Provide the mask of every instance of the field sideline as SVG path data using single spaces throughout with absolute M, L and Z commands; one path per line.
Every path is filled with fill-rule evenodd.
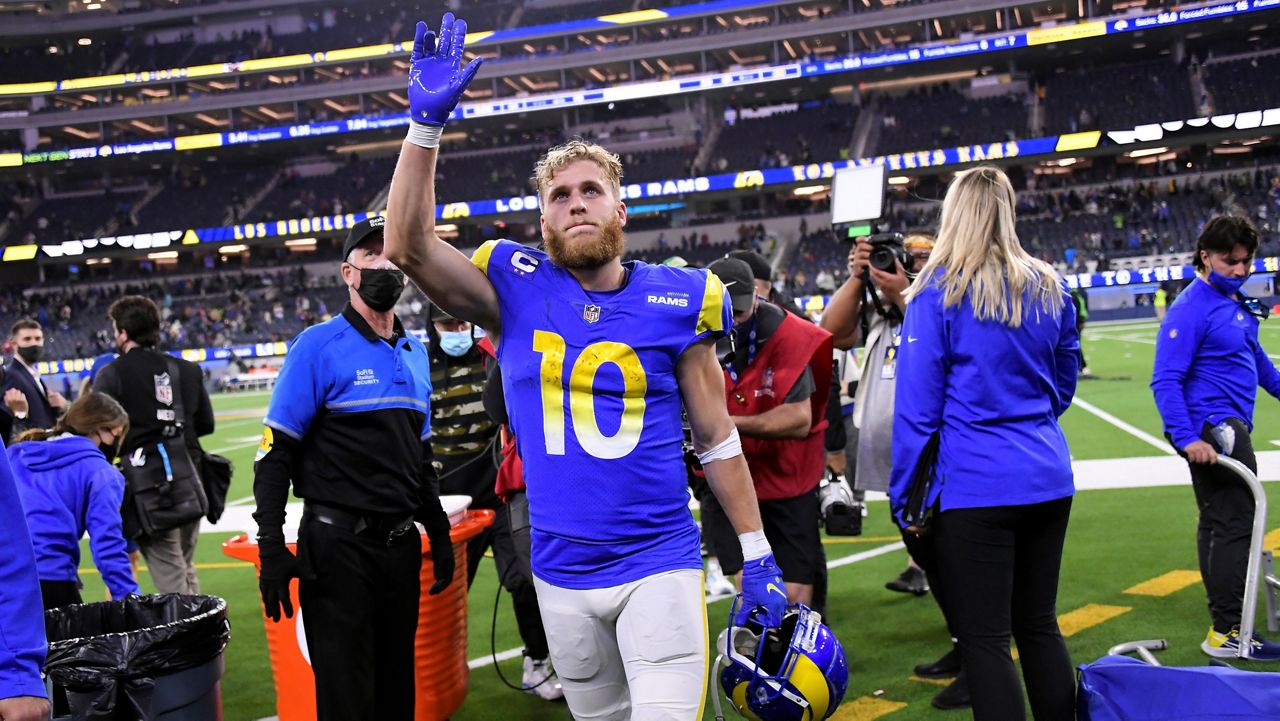
M 1209 622 L 1196 568 L 1195 509 L 1186 468 L 1164 441 L 1148 385 L 1154 349 L 1155 323 L 1141 321 L 1090 326 L 1083 340 L 1093 378 L 1081 380 L 1075 404 L 1062 419 L 1074 458 L 1078 488 L 1066 545 L 1058 612 L 1075 663 L 1093 661 L 1114 643 L 1142 638 L 1168 638 L 1172 647 L 1160 655 L 1166 664 L 1203 665 L 1206 659 L 1197 649 Z M 967 712 L 940 712 L 928 706 L 939 685 L 911 677 L 911 666 L 940 656 L 949 643 L 932 597 L 917 598 L 888 592 L 882 586 L 903 568 L 906 559 L 883 501 L 872 501 L 863 537 L 825 539 L 831 572 L 828 620 L 847 649 L 852 676 L 846 701 L 834 718 L 849 721 L 968 718 Z M 229 721 L 251 721 L 276 714 L 256 583 L 249 566 L 221 555 L 220 545 L 251 513 L 252 460 L 269 395 L 257 393 L 215 397 L 219 431 L 205 439 L 205 448 L 228 456 L 236 465 L 227 519 L 204 533 L 198 553 L 203 590 L 228 599 L 233 631 L 222 688 L 224 717 Z M 505 688 L 494 673 L 490 653 L 497 650 L 500 670 L 511 680 L 519 682 L 519 642 L 508 599 L 502 599 L 497 608 L 495 644 L 489 643 L 497 584 L 491 563 L 484 563 L 470 594 L 469 658 L 473 669 L 467 703 L 452 718 L 458 721 L 504 718 L 569 720 L 564 704 L 550 704 Z M 1280 480 L 1280 403 L 1264 395 L 1259 398 L 1254 437 L 1264 481 Z M 85 599 L 102 598 L 103 590 L 85 548 Z M 1280 322 L 1263 324 L 1262 343 L 1280 359 Z M 1280 485 L 1267 485 L 1272 509 L 1269 542 L 1280 547 L 1275 508 L 1280 502 Z M 712 640 L 723 629 L 727 601 L 709 603 Z

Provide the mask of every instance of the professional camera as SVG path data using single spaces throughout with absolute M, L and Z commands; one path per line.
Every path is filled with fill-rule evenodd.
M 897 232 L 873 234 L 867 238 L 872 247 L 869 260 L 870 265 L 884 272 L 892 273 L 896 272 L 895 262 L 900 263 L 905 273 L 914 271 L 915 257 L 906 250 L 904 236 Z
M 862 534 L 862 506 L 854 501 L 853 494 L 847 482 L 834 472 L 830 472 L 829 477 L 823 480 L 819 487 L 820 509 L 820 519 L 828 534 L 832 536 L 857 536 Z

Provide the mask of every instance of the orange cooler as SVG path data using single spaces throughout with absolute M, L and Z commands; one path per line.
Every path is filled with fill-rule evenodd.
M 431 597 L 427 592 L 434 580 L 429 541 L 424 534 L 421 539 L 423 557 L 419 619 L 415 640 L 416 721 L 444 721 L 463 704 L 468 687 L 467 646 L 467 624 L 466 543 L 493 523 L 494 512 L 490 510 L 470 510 L 450 529 L 456 568 L 453 582 L 440 594 Z M 264 618 L 267 642 L 277 697 L 277 710 L 280 721 L 316 721 L 315 681 L 306 650 L 306 641 L 301 617 L 304 612 L 298 601 L 298 579 L 291 581 L 290 593 L 295 612 L 292 618 L 283 618 L 277 623 Z M 223 551 L 227 556 L 252 563 L 260 570 L 257 544 L 244 533 L 223 543 Z M 296 544 L 289 544 L 290 550 L 296 553 Z

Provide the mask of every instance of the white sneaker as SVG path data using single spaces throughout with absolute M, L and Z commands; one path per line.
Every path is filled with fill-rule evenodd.
M 522 685 L 525 692 L 549 701 L 561 700 L 564 696 L 562 687 L 549 659 L 535 660 L 525 655 L 523 659 L 523 670 Z
M 708 559 L 705 576 L 704 587 L 706 595 L 713 597 L 726 596 L 731 596 L 736 593 L 736 589 L 731 581 L 724 574 L 717 559 Z

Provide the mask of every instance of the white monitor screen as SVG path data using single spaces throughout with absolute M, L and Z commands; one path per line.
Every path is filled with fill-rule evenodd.
M 833 179 L 832 202 L 832 225 L 838 225 L 876 219 L 881 217 L 885 184 L 885 166 L 877 165 L 844 169 L 836 172 Z

